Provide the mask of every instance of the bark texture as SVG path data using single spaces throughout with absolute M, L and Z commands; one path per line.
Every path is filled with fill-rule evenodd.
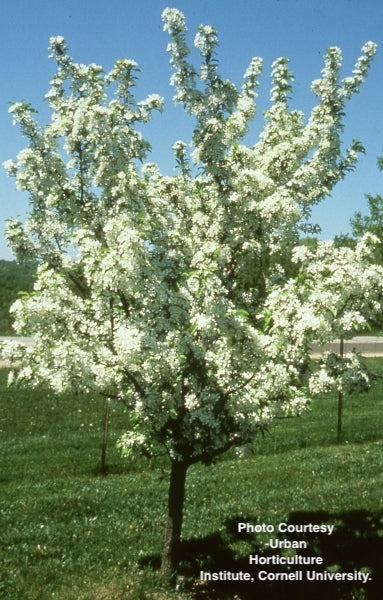
M 168 500 L 168 516 L 162 555 L 161 570 L 162 576 L 166 579 L 170 580 L 174 575 L 178 566 L 184 502 L 185 496 L 185 485 L 187 469 L 189 465 L 185 462 L 181 461 L 172 461 L 171 466 L 170 480 Z

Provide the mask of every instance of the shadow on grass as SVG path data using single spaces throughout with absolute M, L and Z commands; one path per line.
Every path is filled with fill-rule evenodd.
M 252 600 L 256 599 L 281 600 L 297 600 L 322 598 L 326 600 L 380 600 L 383 596 L 383 512 L 375 513 L 359 510 L 333 514 L 326 512 L 296 512 L 291 514 L 287 523 L 291 525 L 299 525 L 308 523 L 334 525 L 334 531 L 330 536 L 325 533 L 271 533 L 270 537 L 293 541 L 303 541 L 307 543 L 306 548 L 292 551 L 303 556 L 319 556 L 323 558 L 323 565 L 250 565 L 248 552 L 263 557 L 284 554 L 287 550 L 275 549 L 261 550 L 256 534 L 237 533 L 237 523 L 245 521 L 254 524 L 258 521 L 255 516 L 232 518 L 226 521 L 224 532 L 183 542 L 180 553 L 179 573 L 190 596 L 196 600 Z M 255 581 L 200 581 L 200 571 L 215 573 L 226 571 L 233 573 L 249 572 Z M 356 578 L 360 572 L 368 572 L 371 579 L 366 583 L 359 579 L 343 580 L 308 580 L 307 573 L 313 578 L 314 572 L 323 573 L 327 571 L 334 573 L 344 573 Z M 284 574 L 302 571 L 302 580 L 259 580 L 258 575 L 259 571 Z M 159 556 L 146 557 L 143 562 L 157 568 L 159 564 Z M 233 550 L 233 546 L 240 547 L 241 542 L 246 543 L 250 549 L 239 554 Z

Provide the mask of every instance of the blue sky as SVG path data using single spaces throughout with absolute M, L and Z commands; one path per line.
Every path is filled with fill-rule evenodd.
M 287 56 L 296 78 L 291 106 L 308 114 L 316 100 L 310 91 L 310 82 L 319 76 L 323 65 L 323 55 L 327 47 L 336 45 L 342 48 L 344 75 L 349 75 L 364 43 L 369 40 L 377 42 L 379 49 L 368 78 L 358 95 L 348 104 L 344 135 L 345 144 L 354 138 L 361 140 L 368 152 L 360 159 L 357 169 L 337 186 L 332 196 L 315 210 L 314 218 L 322 227 L 322 237 L 327 238 L 348 230 L 349 220 L 356 210 L 366 211 L 365 193 L 383 193 L 383 173 L 376 168 L 376 159 L 383 151 L 383 3 L 378 0 L 177 0 L 13 0 L 8 2 L 2 1 L 0 9 L 0 163 L 15 156 L 26 144 L 8 113 L 8 102 L 26 99 L 39 111 L 41 122 L 47 122 L 50 116 L 43 98 L 49 87 L 49 81 L 54 71 L 54 63 L 48 57 L 48 42 L 52 35 L 64 35 L 74 60 L 85 63 L 96 62 L 109 71 L 115 60 L 125 57 L 137 60 L 142 71 L 137 89 L 139 99 L 149 93 L 160 93 L 165 99 L 165 113 L 156 116 L 145 132 L 153 148 L 151 159 L 159 163 L 164 172 L 171 173 L 173 168 L 171 146 L 176 139 L 189 140 L 192 123 L 172 101 L 173 91 L 169 84 L 171 72 L 166 51 L 168 36 L 162 31 L 161 13 L 166 6 L 179 8 L 186 15 L 191 47 L 198 24 L 212 24 L 217 28 L 220 42 L 219 53 L 220 73 L 240 84 L 251 57 L 260 55 L 264 60 L 264 72 L 261 80 L 258 112 L 252 132 L 255 143 L 263 122 L 262 111 L 268 107 L 271 63 L 279 56 Z M 15 190 L 14 182 L 0 167 L 0 258 L 13 259 L 4 241 L 5 219 L 25 215 L 28 209 L 27 196 Z

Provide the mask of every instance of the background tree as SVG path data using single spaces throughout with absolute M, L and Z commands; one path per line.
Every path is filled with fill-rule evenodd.
M 377 263 L 383 265 L 383 243 L 382 239 L 383 229 L 383 197 L 378 194 L 376 195 L 366 194 L 366 198 L 368 202 L 368 214 L 364 214 L 360 211 L 355 212 L 354 216 L 350 220 L 351 230 L 351 234 L 340 234 L 335 237 L 335 244 L 344 246 L 355 247 L 356 242 L 360 239 L 367 233 L 375 235 L 377 239 L 375 247 L 375 259 Z M 381 170 L 383 166 L 379 166 Z
M 334 241 L 337 246 L 347 246 L 354 249 L 358 240 L 368 233 L 374 235 L 376 239 L 374 246 L 374 259 L 377 264 L 383 265 L 383 197 L 378 194 L 376 195 L 366 194 L 366 198 L 368 202 L 368 214 L 364 214 L 358 210 L 350 220 L 351 230 L 351 234 L 342 234 L 335 236 Z M 381 329 L 383 326 L 383 317 L 380 313 L 374 321 L 373 325 L 375 329 Z M 379 170 L 383 170 L 383 157 L 378 157 L 377 162 Z
M 368 203 L 369 214 L 363 215 L 360 211 L 356 212 L 350 221 L 352 230 L 352 234 L 355 239 L 359 239 L 368 232 L 374 234 L 377 238 L 378 241 L 375 248 L 375 256 L 378 264 L 383 265 L 383 197 L 379 194 L 374 196 L 368 193 L 366 196 Z M 378 164 L 381 171 L 383 168 L 383 164 L 378 160 Z
M 15 261 L 0 260 L 0 335 L 14 335 L 14 331 L 12 327 L 12 319 L 10 313 L 10 308 L 20 295 L 20 292 L 30 293 L 33 289 L 34 277 L 36 270 L 36 264 L 32 262 L 24 262 L 20 265 Z
M 322 76 L 311 85 L 319 101 L 305 124 L 303 114 L 288 107 L 292 78 L 285 57 L 273 63 L 271 103 L 259 141 L 252 147 L 242 142 L 255 113 L 255 97 L 262 60 L 254 58 L 246 72 L 241 90 L 220 76 L 216 57 L 217 37 L 214 27 L 200 26 L 194 42 L 203 57 L 199 72 L 188 59 L 185 18 L 177 9 L 165 9 L 163 16 L 171 41 L 168 48 L 174 72 L 175 98 L 195 120 L 191 156 L 182 140 L 173 144 L 178 174 L 164 177 L 154 163 L 140 167 L 150 147 L 139 133 L 139 124 L 148 120 L 153 109 L 162 109 L 162 99 L 154 95 L 138 103 L 133 95 L 136 63 L 121 59 L 107 75 L 99 66 L 74 64 L 61 37 L 51 39 L 51 47 L 58 69 L 47 97 L 52 110 L 52 121 L 41 129 L 27 103 L 15 103 L 10 110 L 30 145 L 6 166 L 20 188 L 30 193 L 31 211 L 25 223 L 11 221 L 7 239 L 18 256 L 40 261 L 33 295 L 14 304 L 16 331 L 35 336 L 35 348 L 8 348 L 9 357 L 23 361 L 16 378 L 31 384 L 47 383 L 55 390 L 95 391 L 124 402 L 127 407 L 127 433 L 119 443 L 126 454 L 168 455 L 170 463 L 168 516 L 162 560 L 162 572 L 168 576 L 177 566 L 187 468 L 198 460 L 206 464 L 231 447 L 247 444 L 280 411 L 302 412 L 309 398 L 332 380 L 325 370 L 312 375 L 308 368 L 308 350 L 314 337 L 324 341 L 338 334 L 347 337 L 380 308 L 383 269 L 370 264 L 371 238 L 363 238 L 354 249 L 336 249 L 332 243 L 318 243 L 316 248 L 296 247 L 302 222 L 309 217 L 311 210 L 355 164 L 360 145 L 356 142 L 342 154 L 340 137 L 345 103 L 358 89 L 369 67 L 376 45 L 367 43 L 351 77 L 340 79 L 341 53 L 336 47 L 328 50 Z M 295 277 L 288 277 L 286 266 L 294 266 Z M 359 367 L 355 362 L 352 370 L 356 378 Z

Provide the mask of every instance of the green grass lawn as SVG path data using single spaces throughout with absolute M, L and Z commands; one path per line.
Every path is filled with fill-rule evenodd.
M 9 600 L 160 600 L 167 599 L 230 600 L 322 598 L 327 600 L 381 598 L 383 542 L 383 486 L 382 463 L 383 439 L 383 379 L 368 393 L 344 398 L 342 444 L 336 444 L 337 400 L 329 397 L 316 400 L 309 411 L 299 418 L 278 420 L 239 461 L 229 453 L 211 467 L 193 466 L 188 472 L 179 589 L 172 592 L 163 590 L 157 572 L 165 522 L 167 493 L 167 463 L 133 462 L 122 459 L 114 444 L 124 429 L 125 414 L 119 404 L 112 407 L 107 455 L 107 475 L 100 473 L 100 459 L 105 405 L 102 399 L 71 396 L 57 397 L 42 391 L 22 391 L 6 388 L 6 370 L 1 370 L 0 375 L 1 494 L 0 499 L 0 597 Z M 238 534 L 238 521 L 276 526 L 280 523 L 330 523 L 336 527 L 332 536 L 309 534 L 278 534 L 282 538 L 306 540 L 308 556 L 323 556 L 325 568 L 332 572 L 368 571 L 373 579 L 369 582 L 292 582 L 258 581 L 253 584 L 203 584 L 198 581 L 200 571 L 255 571 L 248 563 L 248 554 L 268 555 L 289 552 L 285 549 L 272 551 L 266 546 L 271 534 Z M 374 368 L 383 375 L 383 360 L 370 359 Z

